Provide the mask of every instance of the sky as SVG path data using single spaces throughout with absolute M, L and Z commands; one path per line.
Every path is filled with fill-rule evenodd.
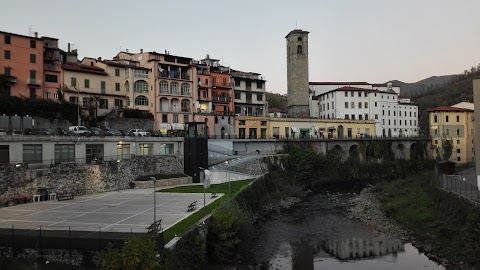
M 309 30 L 309 81 L 364 81 L 372 83 L 382 83 L 395 79 L 407 82 L 415 82 L 434 75 L 458 74 L 480 63 L 480 15 L 480 1 L 476 0 L 310 0 L 247 0 L 237 1 L 227 0 L 139 1 L 83 0 L 79 1 L 63 0 L 15 0 L 2 3 L 0 11 L 0 31 L 28 35 L 36 31 L 40 35 L 58 38 L 62 49 L 67 49 L 67 43 L 73 44 L 78 51 L 80 59 L 87 57 L 111 59 L 122 49 L 135 53 L 141 50 L 161 52 L 168 50 L 173 55 L 202 59 L 208 54 L 213 58 L 220 59 L 222 64 L 238 70 L 261 73 L 267 81 L 267 91 L 286 94 L 286 35 L 293 29 Z

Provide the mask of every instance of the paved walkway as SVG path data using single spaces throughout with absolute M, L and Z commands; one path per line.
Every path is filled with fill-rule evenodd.
M 0 208 L 0 228 L 10 228 L 25 229 L 39 229 L 41 225 L 42 230 L 68 230 L 69 226 L 71 230 L 86 231 L 119 232 L 147 232 L 147 228 L 154 220 L 154 195 L 151 189 L 130 189 L 117 192 L 108 192 L 99 194 L 76 197 L 72 200 L 58 201 L 47 201 L 36 203 L 30 203 Z M 203 193 L 160 193 L 156 192 L 156 220 L 162 219 L 162 228 L 165 230 L 191 214 L 193 212 L 187 212 L 187 207 L 192 201 L 197 201 L 197 210 L 203 207 Z M 206 198 L 207 205 L 220 196 L 214 199 L 207 193 Z

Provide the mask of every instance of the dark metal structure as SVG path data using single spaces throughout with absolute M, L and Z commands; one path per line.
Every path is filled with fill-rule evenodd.
M 206 122 L 190 122 L 186 124 L 185 132 L 184 153 L 184 173 L 192 177 L 194 183 L 200 183 L 200 171 L 199 167 L 208 168 L 208 128 Z

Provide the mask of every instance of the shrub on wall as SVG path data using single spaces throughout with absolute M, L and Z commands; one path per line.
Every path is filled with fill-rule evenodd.
M 128 108 L 124 110 L 123 115 L 124 118 L 134 118 L 149 119 L 153 119 L 154 117 L 152 113 L 148 111 L 141 110 L 135 109 L 130 109 Z

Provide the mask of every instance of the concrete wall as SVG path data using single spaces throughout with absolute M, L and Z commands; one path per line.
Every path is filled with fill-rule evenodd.
M 155 188 L 171 186 L 182 185 L 194 183 L 193 182 L 191 177 L 177 177 L 179 178 L 161 179 L 157 180 L 155 186 Z M 153 181 L 133 181 L 135 190 L 136 189 L 152 189 L 154 184 L 153 185 Z
M 11 197 L 15 195 L 32 195 L 37 193 L 38 188 L 54 188 L 56 192 L 70 192 L 76 195 L 83 195 L 130 188 L 130 182 L 134 181 L 138 176 L 154 174 L 179 174 L 183 173 L 184 167 L 183 155 L 173 155 L 169 156 L 136 156 L 129 160 L 123 160 L 120 162 L 106 162 L 99 164 L 80 166 L 76 166 L 68 164 L 63 164 L 55 165 L 50 168 L 42 169 L 27 169 L 24 167 L 6 166 L 0 167 L 0 197 Z

